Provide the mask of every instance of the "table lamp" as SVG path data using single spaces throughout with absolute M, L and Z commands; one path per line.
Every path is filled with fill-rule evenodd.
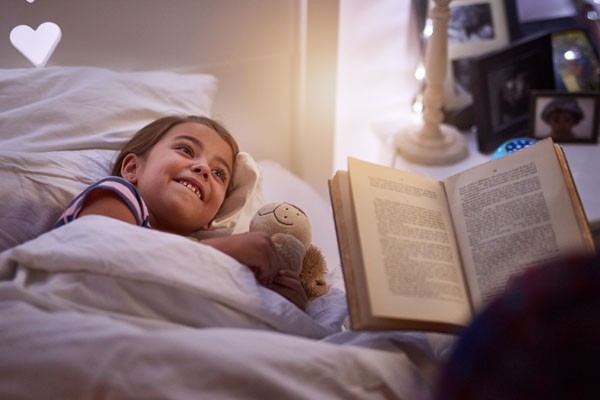
M 394 143 L 397 154 L 411 162 L 427 165 L 445 165 L 459 162 L 467 156 L 468 150 L 466 139 L 456 128 L 443 124 L 444 86 L 447 71 L 448 47 L 448 20 L 450 16 L 449 0 L 433 0 L 433 7 L 430 12 L 433 29 L 426 46 L 425 58 L 426 78 L 425 89 L 423 93 L 423 120 L 421 124 L 406 127 L 397 132 L 394 138 Z

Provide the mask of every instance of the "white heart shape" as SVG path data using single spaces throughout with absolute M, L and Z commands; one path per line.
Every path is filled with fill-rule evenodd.
M 10 40 L 14 47 L 18 50 L 37 67 L 43 67 L 49 59 L 61 38 L 61 31 L 59 26 L 51 22 L 44 22 L 35 30 L 26 25 L 20 25 L 13 28 L 10 34 Z
M 32 3 L 36 0 L 26 0 L 27 2 L 31 4 Z

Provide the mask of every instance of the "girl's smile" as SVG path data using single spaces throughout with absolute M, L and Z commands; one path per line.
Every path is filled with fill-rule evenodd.
M 192 180 L 185 179 L 177 180 L 177 182 L 181 184 L 197 196 L 202 201 L 204 196 L 203 193 L 202 185 Z

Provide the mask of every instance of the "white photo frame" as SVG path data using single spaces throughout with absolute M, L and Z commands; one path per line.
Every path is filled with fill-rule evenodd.
M 452 0 L 450 4 L 451 16 L 448 22 L 449 30 L 449 40 L 448 53 L 450 59 L 464 58 L 476 56 L 507 46 L 510 42 L 508 24 L 506 17 L 505 8 L 501 1 L 494 0 Z M 455 38 L 451 31 L 455 28 L 451 25 L 456 24 L 457 29 L 462 19 L 463 22 L 462 30 L 467 34 L 463 41 Z M 476 29 L 480 32 L 479 36 L 473 29 Z M 491 27 L 491 33 L 487 32 Z M 488 27 L 488 22 L 492 25 Z

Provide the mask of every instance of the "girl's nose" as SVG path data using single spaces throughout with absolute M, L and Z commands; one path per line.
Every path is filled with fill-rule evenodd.
M 209 167 L 203 164 L 194 164 L 191 169 L 196 174 L 200 175 L 205 178 L 208 178 L 209 172 Z

